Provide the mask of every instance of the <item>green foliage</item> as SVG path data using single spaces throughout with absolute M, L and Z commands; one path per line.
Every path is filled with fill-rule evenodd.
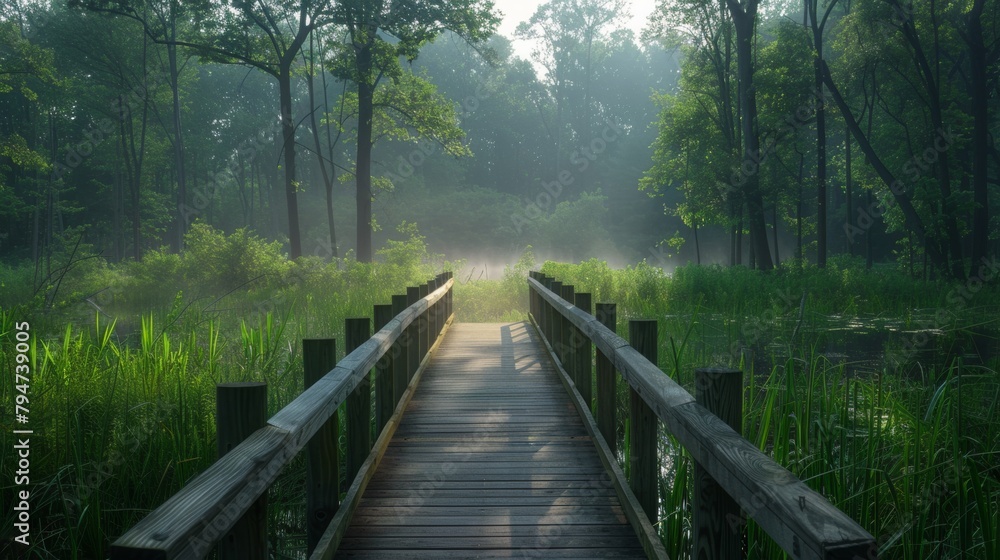
M 289 263 L 283 253 L 281 242 L 268 242 L 244 228 L 240 228 L 228 236 L 206 224 L 196 222 L 185 237 L 185 266 L 184 275 L 186 280 L 197 285 L 202 284 L 207 292 L 216 293 L 242 288 L 258 280 L 272 284 L 279 282 L 289 270 Z
M 456 275 L 455 300 L 456 318 L 464 322 L 505 322 L 526 320 L 527 300 L 528 296 L 527 281 L 528 272 L 535 267 L 535 258 L 532 246 L 527 246 L 513 266 L 506 266 L 501 280 L 467 279 L 463 282 L 460 278 L 461 274 Z
M 15 351 L 14 322 L 29 321 L 32 334 L 32 452 L 33 515 L 46 519 L 45 529 L 35 533 L 33 552 L 40 558 L 105 558 L 110 538 L 121 534 L 215 461 L 215 386 L 220 382 L 267 381 L 271 415 L 302 392 L 301 338 L 342 337 L 345 318 L 371 316 L 373 305 L 384 303 L 410 285 L 427 281 L 443 266 L 428 250 L 414 224 L 399 229 L 404 239 L 390 242 L 378 255 L 383 262 L 371 264 L 347 260 L 331 263 L 305 258 L 289 263 L 278 247 L 242 230 L 227 235 L 204 224 L 193 226 L 184 256 L 154 250 L 143 262 L 108 265 L 96 257 L 69 271 L 64 279 L 66 302 L 45 313 L 29 306 L 34 266 L 0 267 L 0 367 L 13 371 Z M 279 477 L 280 499 L 300 508 L 303 463 L 296 461 Z M 13 403 L 12 383 L 0 384 L 0 400 Z M 0 460 L 0 475 L 12 481 L 14 464 Z M 0 443 L 7 448 L 14 444 L 10 430 L 1 432 Z M 528 257 L 516 268 L 518 277 L 533 264 Z M 11 488 L 0 489 L 3 503 L 12 503 Z M 272 527 L 272 541 L 284 540 L 283 530 Z M 10 527 L 12 511 L 5 511 L 2 518 Z M 70 294 L 88 294 L 87 300 L 70 298 Z M 522 277 L 517 283 L 526 295 Z M 507 309 L 519 309 L 520 300 Z

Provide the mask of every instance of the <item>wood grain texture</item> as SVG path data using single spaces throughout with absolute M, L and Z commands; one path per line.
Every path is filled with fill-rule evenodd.
M 392 439 L 402 417 L 428 366 L 429 360 L 425 360 L 415 373 L 411 382 L 406 388 L 397 406 L 377 440 L 373 449 L 362 466 L 360 473 L 356 476 L 344 497 L 343 503 L 321 537 L 315 549 L 310 555 L 310 560 L 331 560 L 344 537 L 360 500 L 366 491 L 372 477 L 378 469 L 387 448 Z M 435 344 L 430 349 L 431 353 L 435 352 L 443 340 L 443 336 L 435 340 Z M 453 318 L 445 322 L 445 332 Z
M 694 398 L 622 339 L 592 316 L 582 312 L 559 297 L 536 279 L 528 278 L 529 285 L 552 311 L 580 329 L 593 341 L 597 350 L 607 356 L 628 384 L 686 449 L 736 502 L 794 559 L 836 560 L 869 557 L 875 540 L 868 532 L 827 500 L 743 438 L 723 421 L 695 402 Z
M 307 550 L 311 552 L 339 507 L 339 470 L 338 445 L 339 419 L 338 415 L 333 415 L 309 442 L 306 448 L 306 506 Z M 304 388 L 308 389 L 327 371 L 336 366 L 336 339 L 315 339 L 303 341 Z
M 216 416 L 218 457 L 222 457 L 267 423 L 267 383 L 230 383 L 217 385 L 217 412 Z M 243 514 L 241 518 L 225 537 L 219 541 L 218 552 L 220 560 L 263 560 L 267 554 L 267 495 L 257 499 L 251 508 Z
M 540 346 L 537 333 L 524 323 L 504 324 L 456 324 L 451 327 L 425 373 L 345 533 L 335 558 L 646 558 L 640 543 L 622 510 L 613 485 L 573 405 Z
M 693 557 L 717 560 L 738 560 L 742 558 L 743 524 L 739 506 L 719 485 L 699 463 L 695 461 L 693 479 L 692 512 L 692 531 L 694 535 Z M 742 430 L 742 411 L 743 377 L 740 369 L 700 368 L 695 371 L 697 402 L 717 416 L 739 434 Z

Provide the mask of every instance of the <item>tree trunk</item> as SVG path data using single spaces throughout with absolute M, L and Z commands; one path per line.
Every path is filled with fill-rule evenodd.
M 943 270 L 950 270 L 943 250 L 934 238 L 929 235 L 920 217 L 906 193 L 903 185 L 888 168 L 875 151 L 868 138 L 855 119 L 852 112 L 833 81 L 828 67 L 825 61 L 821 61 L 824 83 L 841 112 L 849 129 L 866 157 L 882 181 L 889 189 L 904 216 L 904 221 L 908 229 L 915 233 L 927 252 L 932 263 Z M 872 208 L 870 192 L 868 208 Z M 870 248 L 870 233 L 866 233 L 868 239 Z M 871 257 L 869 249 L 869 261 Z
M 337 258 L 337 243 L 333 210 L 333 180 L 328 172 L 321 144 L 317 121 L 315 115 L 318 108 L 315 101 L 315 88 L 314 84 L 315 72 L 315 54 L 313 48 L 312 35 L 310 35 L 310 54 L 308 80 L 308 92 L 310 107 L 310 113 L 315 151 L 325 188 L 326 198 L 326 206 L 330 237 L 329 236 L 331 258 Z
M 846 179 L 845 183 L 846 195 L 846 205 L 847 221 L 849 222 L 854 219 L 853 196 L 853 186 L 851 140 L 851 135 L 849 130 L 845 130 L 845 168 Z M 854 248 L 852 236 L 848 235 L 845 237 L 847 245 L 847 251 L 850 256 L 854 256 Z
M 176 41 L 176 22 L 171 13 L 170 24 L 171 42 L 166 44 L 170 79 L 170 85 L 172 92 L 174 139 L 173 145 L 176 177 L 177 177 L 176 220 L 174 236 L 172 240 L 172 247 L 175 253 L 183 252 L 183 240 L 187 230 L 186 215 L 185 210 L 187 199 L 186 177 L 181 110 L 179 98 L 179 72 L 177 62 L 177 45 L 172 41 Z
M 814 87 L 819 100 L 816 111 L 817 131 L 817 229 L 818 244 L 817 267 L 822 268 L 826 267 L 828 249 L 827 168 L 827 149 L 825 107 L 823 92 L 823 79 L 821 62 L 823 58 L 823 33 L 827 19 L 837 1 L 830 2 L 821 20 L 819 16 L 818 0 L 807 0 L 807 12 L 809 13 L 815 51 L 814 66 Z
M 743 143 L 743 159 L 744 167 L 750 164 L 754 172 L 746 174 L 744 188 L 746 195 L 751 242 L 755 259 L 756 268 L 766 271 L 773 268 L 767 235 L 758 169 L 761 157 L 759 139 L 757 131 L 757 111 L 755 89 L 753 82 L 753 40 L 758 0 L 747 0 L 745 9 L 735 0 L 727 0 L 737 36 L 737 62 L 740 85 Z
M 699 237 L 698 232 L 698 227 L 696 223 L 693 227 L 696 252 L 696 261 L 697 265 L 701 266 L 701 257 Z
M 295 127 L 292 116 L 291 75 L 291 60 L 282 62 L 278 75 L 280 98 L 280 110 L 283 142 L 285 188 L 287 205 L 290 258 L 294 260 L 300 257 L 302 253 L 299 226 L 297 196 L 297 184 L 295 178 Z
M 973 213 L 972 242 L 972 266 L 975 271 L 978 264 L 987 257 L 989 240 L 988 154 L 990 143 L 988 126 L 989 124 L 987 70 L 987 50 L 985 44 L 981 18 L 985 7 L 985 0 L 975 0 L 973 8 L 967 16 L 968 35 L 966 40 L 969 46 L 971 73 L 971 88 L 970 97 L 974 127 L 970 143 L 972 152 L 972 187 L 975 205 Z
M 871 230 L 865 234 L 866 246 L 866 269 L 870 271 L 873 267 L 873 244 Z M 868 207 L 871 207 L 873 198 L 871 189 L 867 189 L 867 201 Z M 928 254 L 927 249 L 928 246 L 925 242 L 925 263 Z
M 825 111 L 822 101 L 817 106 L 816 116 L 817 142 L 817 235 L 818 244 L 817 263 L 818 268 L 825 268 L 827 259 L 827 169 L 826 130 Z M 815 84 L 817 92 L 821 92 L 823 87 L 821 70 L 819 62 L 821 55 L 817 55 L 815 67 Z M 821 36 L 816 37 L 817 49 L 821 49 Z
M 947 269 L 954 278 L 965 279 L 965 271 L 963 261 L 962 239 L 958 229 L 956 214 L 953 210 L 948 148 L 938 151 L 937 172 L 937 180 L 941 194 L 941 212 L 946 232 L 941 249 L 947 260 Z M 912 20 L 906 19 L 901 26 L 901 32 L 911 51 L 918 71 L 927 94 L 928 106 L 935 136 L 945 131 L 939 79 L 926 56 L 915 26 Z M 935 36 L 932 52 L 936 52 L 939 46 L 937 39 L 937 21 L 933 24 Z M 899 11 L 905 10 L 897 0 L 892 0 L 892 6 Z M 934 9 L 933 1 L 930 8 Z
M 359 76 L 365 77 L 358 82 L 359 113 L 358 124 L 357 167 L 356 178 L 357 190 L 356 195 L 357 217 L 357 261 L 362 262 L 373 262 L 372 229 L 371 160 L 373 143 L 372 132 L 374 108 L 373 103 L 375 85 L 366 83 L 372 67 L 372 52 L 367 48 L 358 53 L 358 64 Z

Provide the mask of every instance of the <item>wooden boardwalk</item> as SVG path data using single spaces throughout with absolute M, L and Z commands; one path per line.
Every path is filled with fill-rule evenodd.
M 458 324 L 453 325 L 430 363 L 381 462 L 359 504 L 337 554 L 336 558 L 646 558 L 634 530 L 626 519 L 611 482 L 580 419 L 530 324 Z

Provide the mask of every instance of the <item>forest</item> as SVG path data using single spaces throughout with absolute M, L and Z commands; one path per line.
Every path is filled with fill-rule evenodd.
M 219 383 L 266 381 L 270 417 L 303 393 L 301 340 L 345 336 L 345 322 L 444 272 L 454 276 L 456 323 L 530 322 L 528 274 L 539 271 L 617 306 L 622 338 L 630 320 L 657 320 L 660 370 L 693 394 L 695 368 L 721 364 L 745 371 L 743 436 L 875 536 L 878 558 L 999 558 L 1000 554 L 1000 290 L 997 285 L 1000 169 L 1000 2 L 993 0 L 549 0 L 517 4 L 488 0 L 184 0 L 0 0 L 0 362 L 4 371 L 0 425 L 1 558 L 108 558 L 111 543 L 215 461 L 215 388 Z M 672 435 L 661 433 L 657 531 L 671 558 L 691 558 L 693 460 Z M 269 558 L 306 558 L 302 460 L 296 458 L 269 489 Z M 16 405 L 31 408 L 32 544 L 17 541 L 19 473 Z M 744 558 L 787 558 L 754 520 L 741 520 Z M 625 466 L 632 429 L 626 409 L 617 416 L 619 460 Z
M 95 254 L 113 264 L 163 249 L 179 254 L 194 223 L 229 232 L 242 228 L 283 244 L 289 257 L 353 258 L 365 263 L 401 222 L 416 223 L 434 248 L 454 259 L 485 255 L 510 263 L 529 244 L 542 256 L 571 261 L 597 255 L 621 266 L 656 257 L 660 266 L 718 263 L 768 270 L 786 260 L 824 266 L 829 256 L 853 255 L 873 264 L 895 262 L 918 276 L 967 278 L 987 256 L 997 228 L 989 210 L 998 154 L 992 143 L 996 55 L 993 3 L 765 2 L 735 20 L 724 2 L 675 1 L 659 3 L 640 34 L 624 26 L 627 2 L 541 8 L 509 37 L 494 34 L 502 8 L 465 1 L 414 24 L 403 12 L 372 32 L 367 3 L 254 4 L 212 18 L 219 6 L 209 3 L 75 2 L 57 4 L 7 1 L 3 22 L 3 258 L 8 263 L 38 262 L 37 283 L 54 275 L 67 254 Z M 514 54 L 513 44 L 531 45 L 528 58 Z

